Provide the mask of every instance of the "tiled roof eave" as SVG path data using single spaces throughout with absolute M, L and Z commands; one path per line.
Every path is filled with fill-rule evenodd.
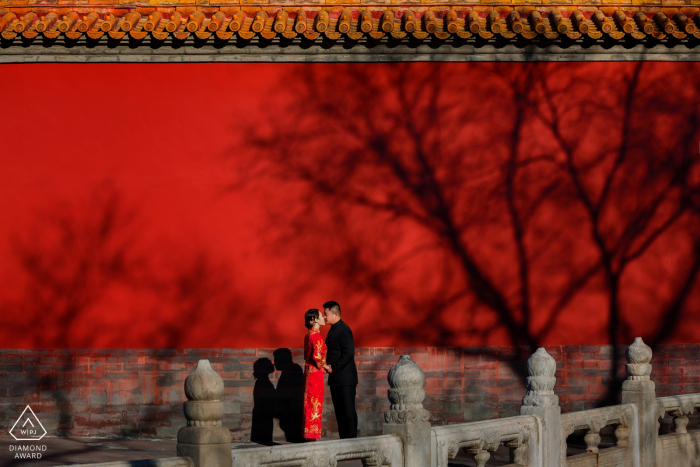
M 604 42 L 656 44 L 660 41 L 672 44 L 683 42 L 692 47 L 700 41 L 700 5 L 661 6 L 657 5 L 483 5 L 456 4 L 446 5 L 310 5 L 259 6 L 243 5 L 141 5 L 107 4 L 102 2 L 98 5 L 70 5 L 38 3 L 0 8 L 0 28 L 3 48 L 23 47 L 34 42 L 50 47 L 68 47 L 78 44 L 100 45 L 127 42 L 132 46 L 167 47 L 189 43 L 200 45 L 235 44 L 244 47 L 255 44 L 309 42 L 353 45 L 382 42 L 407 43 L 530 43 L 534 44 Z

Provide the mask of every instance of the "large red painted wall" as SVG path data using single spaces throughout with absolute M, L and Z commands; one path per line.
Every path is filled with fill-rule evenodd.
M 0 163 L 0 348 L 133 348 L 298 347 L 302 338 L 301 314 L 331 298 L 340 302 L 359 346 L 423 345 L 594 344 L 629 342 L 636 334 L 653 343 L 697 342 L 700 218 L 698 153 L 700 110 L 700 65 L 679 63 L 450 64 L 250 64 L 53 64 L 3 65 L 0 71 L 3 94 Z

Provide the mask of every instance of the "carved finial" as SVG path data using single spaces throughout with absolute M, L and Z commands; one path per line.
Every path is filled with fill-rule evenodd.
M 652 369 L 652 365 L 649 363 L 652 357 L 652 349 L 644 343 L 641 337 L 636 337 L 632 345 L 628 347 L 626 354 L 628 363 L 626 366 L 628 376 L 628 380 L 649 380 Z
M 212 368 L 208 359 L 200 359 L 194 371 L 185 379 L 185 393 L 188 400 L 193 401 L 217 401 L 222 399 L 224 388 L 223 379 Z
M 526 379 L 526 384 L 528 389 L 527 394 L 523 399 L 523 406 L 530 406 L 545 407 L 558 405 L 559 399 L 553 391 L 556 381 L 555 375 L 556 369 L 556 361 L 541 347 L 528 359 L 527 364 L 528 377 Z
M 385 412 L 385 422 L 390 423 L 408 423 L 427 422 L 429 418 L 429 412 L 423 408 L 422 403 L 425 397 L 425 391 L 423 387 L 425 377 L 421 368 L 413 361 L 409 355 L 402 355 L 394 366 L 390 369 L 387 379 L 391 388 L 388 392 L 388 398 L 391 403 L 390 410 Z
M 188 376 L 185 381 L 185 394 L 188 401 L 184 403 L 184 412 L 188 422 L 188 426 L 221 426 L 221 421 L 223 414 L 223 402 L 221 401 L 224 391 L 224 386 L 223 379 L 213 369 L 209 361 L 204 359 L 198 361 L 195 371 Z
M 402 355 L 394 366 L 389 371 L 387 379 L 391 387 L 396 389 L 411 388 L 422 388 L 425 377 L 421 368 L 411 360 L 410 355 Z

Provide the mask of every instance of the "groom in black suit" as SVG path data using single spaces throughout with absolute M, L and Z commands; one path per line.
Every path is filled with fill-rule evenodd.
M 328 381 L 341 439 L 357 437 L 357 429 L 358 421 L 355 406 L 356 389 L 358 384 L 358 379 L 354 356 L 355 351 L 352 331 L 346 323 L 341 320 L 341 314 L 340 305 L 334 301 L 328 301 L 323 305 L 327 324 L 332 325 L 326 339 L 327 353 L 327 366 L 325 367 L 329 374 Z

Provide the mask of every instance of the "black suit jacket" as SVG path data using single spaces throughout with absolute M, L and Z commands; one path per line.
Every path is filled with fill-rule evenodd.
M 352 331 L 347 324 L 341 320 L 332 325 L 326 338 L 327 354 L 326 362 L 331 366 L 332 372 L 328 377 L 328 386 L 339 386 L 358 385 L 358 380 L 357 371 L 354 359 L 355 350 Z

